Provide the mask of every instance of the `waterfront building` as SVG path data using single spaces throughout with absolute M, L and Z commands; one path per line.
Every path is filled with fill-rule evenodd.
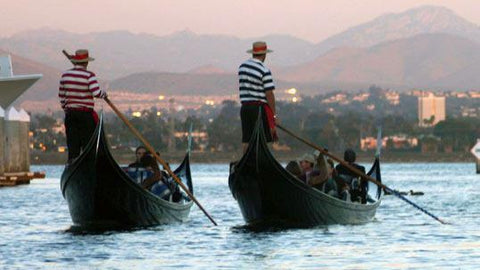
M 446 100 L 445 96 L 436 96 L 430 92 L 425 92 L 418 97 L 418 114 L 419 126 L 424 127 L 434 126 L 439 122 L 445 120 L 446 116 Z

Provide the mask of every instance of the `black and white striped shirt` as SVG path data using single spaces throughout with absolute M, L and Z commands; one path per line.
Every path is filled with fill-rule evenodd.
M 259 59 L 251 58 L 241 64 L 238 71 L 239 83 L 239 92 L 241 104 L 242 103 L 253 101 L 259 101 L 267 103 L 265 91 L 274 90 L 275 88 L 272 77 L 271 71 L 266 67 L 263 64 Z
M 89 71 L 84 67 L 80 65 L 75 65 L 73 69 L 68 70 L 63 73 L 60 82 L 59 91 L 59 95 L 61 106 L 64 110 L 69 109 L 77 109 L 79 108 L 94 109 L 94 97 L 101 98 L 105 97 L 106 93 L 100 89 L 95 73 Z

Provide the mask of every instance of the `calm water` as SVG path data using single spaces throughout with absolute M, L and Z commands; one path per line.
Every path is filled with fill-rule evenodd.
M 193 206 L 189 222 L 182 224 L 170 225 L 132 231 L 112 231 L 94 234 L 82 234 L 69 232 L 71 221 L 67 205 L 62 196 L 59 187 L 59 178 L 63 169 L 61 166 L 32 166 L 32 171 L 46 171 L 47 179 L 33 181 L 30 185 L 0 189 L 0 269 L 32 269 L 36 268 L 63 269 L 124 269 L 141 268 L 154 269 L 177 268 L 216 269 L 220 268 L 251 269 L 290 269 L 294 268 L 355 269 L 480 269 L 480 175 L 475 174 L 475 164 L 383 164 L 382 171 L 385 184 L 397 190 L 422 190 L 426 195 L 407 197 L 453 225 L 442 225 L 395 197 L 386 196 L 377 213 L 375 221 L 365 225 L 351 226 L 339 225 L 306 229 L 273 230 L 256 232 L 243 228 L 244 223 L 236 201 L 231 197 L 228 187 L 228 168 L 227 164 L 192 165 L 193 179 L 197 198 L 218 223 L 218 227 L 213 226 L 198 208 Z

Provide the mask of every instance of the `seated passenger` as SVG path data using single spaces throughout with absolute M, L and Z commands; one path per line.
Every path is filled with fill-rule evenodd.
M 152 156 L 147 154 L 141 158 L 140 163 L 145 169 L 151 173 L 151 175 L 141 183 L 141 186 L 146 189 L 151 191 L 156 195 L 166 200 L 170 200 L 172 195 L 171 188 L 168 184 L 167 179 L 162 171 L 160 171 L 157 161 Z
M 345 166 L 339 163 L 336 167 L 336 171 L 339 177 L 348 184 L 352 201 L 359 201 L 362 203 L 366 203 L 367 186 L 368 182 L 355 173 Z M 344 153 L 344 160 L 351 166 L 365 174 L 365 167 L 362 166 L 355 163 L 356 157 L 355 152 L 351 149 L 347 149 Z
M 331 159 L 327 159 L 328 166 L 327 167 L 328 176 L 327 181 L 323 184 L 322 189 L 323 192 L 330 195 L 334 197 L 338 197 L 338 190 L 336 182 L 334 179 L 336 172 L 335 174 L 334 164 L 332 160 Z
M 147 154 L 141 160 L 142 165 L 148 170 L 153 172 L 152 176 L 148 178 L 142 183 L 142 187 L 149 190 L 156 195 L 166 200 L 174 202 L 179 202 L 184 198 L 178 186 L 174 181 L 165 171 L 160 171 L 157 161 L 152 156 Z
M 123 168 L 125 171 L 134 182 L 140 185 L 148 178 L 152 176 L 153 174 L 153 172 L 141 167 L 126 167 L 128 168 Z
M 313 154 L 304 154 L 303 156 L 298 159 L 300 164 L 301 172 L 299 179 L 305 183 L 311 185 L 310 181 L 312 177 L 317 176 L 319 176 L 320 172 L 319 170 L 314 170 L 315 158 Z
M 135 152 L 136 158 L 135 162 L 132 163 L 127 166 L 130 168 L 136 168 L 144 166 L 141 163 L 141 158 L 147 154 L 147 150 L 144 146 L 140 146 L 136 148 Z
M 143 166 L 140 161 L 140 160 L 147 152 L 146 148 L 144 146 L 141 146 L 137 147 L 135 152 L 136 156 L 136 161 L 128 165 L 128 167 L 123 167 L 122 169 L 129 175 L 132 180 L 138 184 L 142 184 L 143 181 L 147 178 L 151 176 L 152 172 L 147 171 Z
M 339 190 L 339 198 L 347 202 L 352 202 L 350 193 L 350 189 L 348 185 L 344 181 L 343 183 Z
M 161 181 L 163 176 L 155 159 L 150 155 L 144 155 L 140 160 L 140 162 L 141 166 L 151 173 L 151 176 L 146 179 L 141 183 L 142 187 L 146 189 L 150 189 L 154 183 Z
M 181 191 L 178 184 L 177 184 L 173 178 L 169 176 L 165 167 L 164 165 L 163 167 L 163 172 L 162 170 L 163 175 L 163 179 L 165 179 L 169 187 L 171 192 L 170 201 L 175 202 L 180 202 L 184 199 L 184 195 Z M 166 164 L 169 168 L 170 166 L 168 162 L 167 161 Z M 158 151 L 157 154 L 159 154 Z
M 151 186 L 150 191 L 163 199 L 171 201 L 172 199 L 172 193 L 169 186 L 162 181 L 157 181 Z M 168 181 L 166 176 L 163 171 L 162 174 L 162 179 L 168 183 Z
M 333 163 L 330 159 L 326 160 L 323 154 L 320 153 L 317 159 L 317 165 L 320 173 L 316 176 L 312 177 L 309 184 L 325 193 L 334 197 L 338 197 L 337 187 L 336 183 L 334 179 L 334 170 Z
M 287 165 L 285 169 L 294 175 L 294 176 L 299 177 L 302 173 L 300 166 L 298 162 L 294 160 L 295 161 L 290 161 Z

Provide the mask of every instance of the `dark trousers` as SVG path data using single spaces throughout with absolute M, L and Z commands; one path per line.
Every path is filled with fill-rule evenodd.
M 65 115 L 65 123 L 66 135 L 68 151 L 68 159 L 69 161 L 75 158 L 80 155 L 81 150 L 85 148 L 91 137 L 94 131 L 96 126 L 95 121 L 93 117 L 92 112 L 84 111 L 67 111 Z
M 242 104 L 240 111 L 240 115 L 242 127 L 242 143 L 249 143 L 257 121 L 259 112 L 261 111 L 264 131 L 267 142 L 273 142 L 272 137 L 268 123 L 267 117 L 265 111 L 261 105 L 253 104 Z

